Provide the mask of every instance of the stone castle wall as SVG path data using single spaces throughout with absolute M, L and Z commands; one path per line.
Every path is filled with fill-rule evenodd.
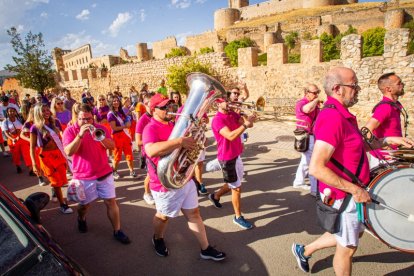
M 157 59 L 161 59 L 165 58 L 165 55 L 171 51 L 171 49 L 179 47 L 177 45 L 176 37 L 169 37 L 165 39 L 160 41 L 153 42 L 152 49 L 153 52 L 152 53 L 153 57 Z
M 213 31 L 209 31 L 211 32 L 206 32 L 198 35 L 188 36 L 186 39 L 185 46 L 190 52 L 191 53 L 199 52 L 200 49 L 203 48 L 207 47 L 212 48 L 216 51 L 218 50 L 217 47 L 219 45 L 220 41 L 217 32 Z

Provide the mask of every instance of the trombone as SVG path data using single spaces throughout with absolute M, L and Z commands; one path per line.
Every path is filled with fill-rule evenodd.
M 265 102 L 264 98 L 263 97 L 259 97 L 257 101 L 252 103 L 246 102 L 230 102 L 226 105 L 231 108 L 234 109 L 238 109 L 242 111 L 242 115 L 259 117 L 264 114 Z

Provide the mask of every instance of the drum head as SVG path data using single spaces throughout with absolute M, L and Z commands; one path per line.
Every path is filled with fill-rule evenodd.
M 365 213 L 368 226 L 380 239 L 390 246 L 403 251 L 414 253 L 414 222 L 409 220 L 405 217 L 380 205 L 371 203 L 366 205 Z M 400 168 L 388 172 L 379 176 L 378 179 L 374 179 L 371 183 L 369 192 L 372 198 L 393 208 L 408 214 L 414 214 L 414 168 Z

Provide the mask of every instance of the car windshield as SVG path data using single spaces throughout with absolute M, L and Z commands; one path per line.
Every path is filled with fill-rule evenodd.
M 7 254 L 0 254 L 0 275 L 7 271 L 16 264 L 27 256 L 31 254 L 36 247 L 35 245 L 27 236 L 21 229 L 17 223 L 6 213 L 4 206 L 0 203 L 0 252 L 7 252 Z

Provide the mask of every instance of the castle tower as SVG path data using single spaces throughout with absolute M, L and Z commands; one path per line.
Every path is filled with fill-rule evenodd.
M 239 9 L 243 7 L 249 6 L 249 0 L 228 0 L 228 7 L 231 8 Z
M 140 61 L 145 61 L 149 60 L 149 55 L 147 45 L 147 43 L 139 43 L 136 45 L 137 55 L 137 59 Z
M 216 30 L 220 30 L 228 27 L 233 25 L 236 21 L 240 20 L 240 16 L 241 14 L 239 9 L 231 8 L 226 8 L 224 9 L 220 9 L 215 11 L 214 16 L 214 29 Z
M 335 4 L 335 2 L 338 2 L 338 0 L 303 0 L 303 8 L 314 8 L 318 7 L 327 6 Z

